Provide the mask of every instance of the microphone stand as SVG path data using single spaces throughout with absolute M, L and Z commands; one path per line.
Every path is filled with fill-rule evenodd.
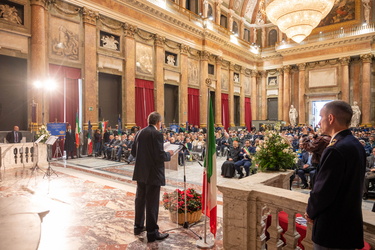
M 199 221 L 189 225 L 189 223 L 187 220 L 187 198 L 186 179 L 186 162 L 184 158 L 183 160 L 184 178 L 184 205 L 185 203 L 184 210 L 184 219 L 183 228 L 179 228 L 179 227 L 167 230 L 164 232 L 167 232 L 175 230 L 186 229 L 193 233 L 196 236 L 201 240 L 202 240 L 202 237 L 200 236 L 190 228 L 192 226 L 198 223 Z M 181 145 L 182 147 L 176 152 L 179 152 L 183 150 L 187 150 L 191 156 L 190 152 L 187 147 L 183 144 Z M 199 164 L 202 166 L 202 165 L 200 162 Z

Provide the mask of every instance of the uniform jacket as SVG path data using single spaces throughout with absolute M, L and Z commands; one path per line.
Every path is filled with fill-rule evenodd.
M 307 213 L 312 220 L 314 220 L 312 236 L 312 240 L 319 245 L 330 248 L 355 248 L 359 249 L 363 248 L 363 238 L 362 201 L 363 183 L 365 170 L 366 158 L 363 147 L 359 141 L 351 134 L 350 130 L 344 130 L 338 133 L 324 151 L 321 158 L 319 170 L 316 175 L 315 183 L 308 202 Z
M 133 180 L 144 183 L 148 185 L 165 186 L 165 174 L 164 161 L 170 161 L 170 156 L 169 152 L 165 152 L 163 142 L 163 134 L 156 130 L 154 126 L 150 125 L 137 133 L 132 149 L 131 154 L 136 158 L 135 167 L 133 175 Z

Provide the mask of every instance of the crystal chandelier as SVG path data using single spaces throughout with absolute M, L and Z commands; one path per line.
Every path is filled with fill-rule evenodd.
M 274 0 L 270 2 L 266 8 L 266 13 L 271 22 L 279 27 L 279 29 L 295 42 L 299 43 L 305 39 L 320 22 L 331 10 L 335 1 L 336 0 Z

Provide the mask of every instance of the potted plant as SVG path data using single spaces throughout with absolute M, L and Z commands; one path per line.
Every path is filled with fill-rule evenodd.
M 170 217 L 172 222 L 182 224 L 185 222 L 185 191 L 177 189 L 172 192 L 168 193 L 166 191 L 163 195 L 163 204 L 164 208 L 170 212 Z M 201 194 L 197 193 L 194 189 L 190 188 L 186 190 L 187 218 L 187 222 L 192 223 L 200 220 L 202 213 L 202 209 Z
M 276 125 L 276 130 L 267 130 L 265 133 L 264 141 L 262 141 L 256 149 L 256 153 L 254 154 L 253 159 L 254 163 L 258 165 L 258 169 L 262 171 L 268 170 L 271 171 L 277 171 L 289 169 L 293 167 L 298 160 L 297 155 L 293 150 L 288 139 L 280 135 L 277 131 L 278 130 Z

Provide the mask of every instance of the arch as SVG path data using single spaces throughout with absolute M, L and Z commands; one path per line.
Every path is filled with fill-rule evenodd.
M 277 42 L 277 38 L 278 34 L 276 29 L 271 29 L 268 34 L 268 46 L 275 46 L 275 45 Z
M 207 18 L 209 18 L 211 20 L 215 20 L 215 17 L 212 5 L 209 3 L 208 6 L 207 14 Z
M 239 34 L 239 30 L 238 25 L 236 21 L 233 21 L 232 28 L 232 32 L 235 34 Z

